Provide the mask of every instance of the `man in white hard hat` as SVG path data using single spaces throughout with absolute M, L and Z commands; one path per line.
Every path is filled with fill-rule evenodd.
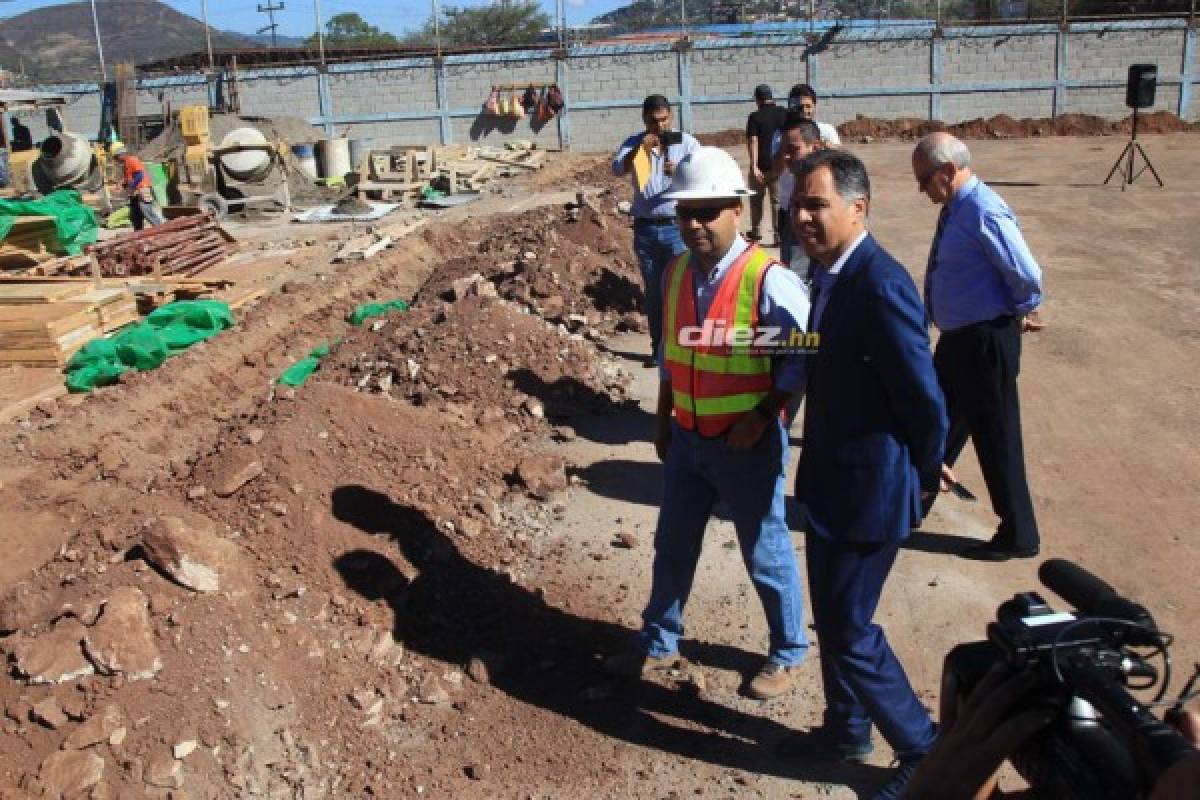
M 738 234 L 745 197 L 752 195 L 735 160 L 722 149 L 702 146 L 681 161 L 666 197 L 675 201 L 680 233 L 689 250 L 671 262 L 664 277 L 664 319 L 655 447 L 664 464 L 664 491 L 656 533 L 651 593 L 636 648 L 607 660 L 609 670 L 631 677 L 675 663 L 683 630 L 682 619 L 710 515 L 719 501 L 734 523 L 743 559 L 764 607 L 769 633 L 767 661 L 745 688 L 749 696 L 765 700 L 790 690 L 808 647 L 803 620 L 803 590 L 785 516 L 784 486 L 788 447 L 780 412 L 802 385 L 806 342 L 803 332 L 809 311 L 806 291 L 797 276 Z

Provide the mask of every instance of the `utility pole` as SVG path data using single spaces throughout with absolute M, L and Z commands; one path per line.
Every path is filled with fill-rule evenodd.
M 211 35 L 211 31 L 208 19 L 208 4 L 207 0 L 203 0 L 202 5 L 202 13 L 205 30 L 205 37 L 209 66 L 209 70 L 213 71 L 215 67 Z
M 278 25 L 275 21 L 274 12 L 285 9 L 285 4 L 282 0 L 276 5 L 269 0 L 266 5 L 258 4 L 257 11 L 261 13 L 267 13 L 270 21 L 268 25 L 264 26 L 256 31 L 260 34 L 269 31 L 271 36 L 271 40 L 272 48 L 277 47 L 277 31 Z
M 95 0 L 91 0 L 91 10 L 93 18 L 94 29 L 96 41 L 98 57 L 103 82 L 107 83 L 107 74 L 102 46 L 100 30 Z
M 323 68 L 325 65 L 325 56 L 324 39 L 319 0 L 314 0 L 314 11 L 316 27 L 316 34 L 318 41 L 320 62 Z

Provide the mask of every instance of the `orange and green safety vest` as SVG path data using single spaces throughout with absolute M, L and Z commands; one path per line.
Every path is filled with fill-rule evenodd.
M 665 365 L 670 377 L 675 419 L 681 427 L 708 437 L 722 436 L 742 415 L 754 409 L 772 388 L 772 365 L 770 355 L 752 354 L 752 343 L 737 346 L 681 343 L 681 330 L 710 323 L 713 330 L 755 330 L 758 324 L 761 287 L 767 270 L 777 263 L 758 246 L 750 245 L 726 271 L 703 323 L 697 320 L 693 279 L 693 272 L 689 267 L 689 252 L 679 256 L 669 265 L 664 303 Z

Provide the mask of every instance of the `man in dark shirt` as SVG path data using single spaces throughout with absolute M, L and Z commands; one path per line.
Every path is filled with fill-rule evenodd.
M 751 229 L 745 238 L 756 242 L 762 239 L 760 228 L 764 212 L 764 194 L 770 194 L 771 219 L 774 226 L 777 202 L 774 182 L 766 179 L 772 168 L 772 157 L 771 146 L 777 131 L 782 128 L 788 111 L 775 104 L 771 88 L 764 83 L 754 89 L 754 98 L 758 108 L 748 116 L 746 136 L 750 166 L 748 172 L 748 184 L 756 193 L 750 197 L 751 217 Z M 780 234 L 776 230 L 776 240 Z

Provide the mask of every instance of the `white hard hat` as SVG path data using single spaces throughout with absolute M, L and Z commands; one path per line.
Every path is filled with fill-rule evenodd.
M 677 166 L 670 187 L 663 197 L 669 200 L 685 200 L 730 199 L 751 196 L 756 193 L 747 188 L 741 170 L 732 156 L 722 149 L 705 145 L 689 153 Z

